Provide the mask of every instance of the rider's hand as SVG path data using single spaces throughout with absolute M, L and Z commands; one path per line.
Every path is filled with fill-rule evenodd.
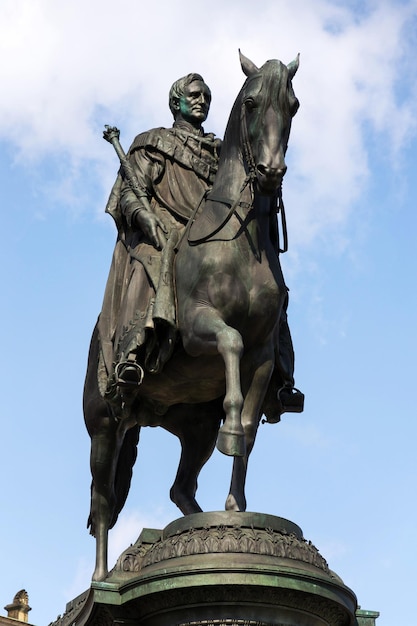
M 145 235 L 157 249 L 162 249 L 166 242 L 167 234 L 167 230 L 162 221 L 153 213 L 147 210 L 142 209 L 135 212 L 133 217 L 134 225 L 142 230 Z

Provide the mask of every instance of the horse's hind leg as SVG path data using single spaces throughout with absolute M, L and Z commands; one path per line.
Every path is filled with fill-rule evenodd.
M 221 402 L 216 401 L 210 403 L 198 405 L 180 405 L 171 408 L 164 418 L 163 427 L 178 437 L 181 444 L 181 457 L 176 477 L 170 492 L 171 499 L 185 515 L 203 511 L 195 499 L 198 476 L 202 468 L 213 453 L 222 414 Z
M 137 430 L 128 442 L 126 436 L 127 424 L 122 421 L 117 421 L 111 415 L 102 416 L 99 423 L 94 430 L 90 431 L 91 439 L 91 447 L 90 464 L 92 476 L 91 503 L 91 509 L 88 524 L 91 533 L 96 539 L 96 562 L 93 580 L 99 581 L 104 579 L 107 575 L 108 532 L 114 525 L 126 498 L 130 483 L 131 469 L 136 458 Z M 126 463 L 122 457 L 124 449 L 130 456 Z M 133 454 L 129 451 L 134 448 Z
M 91 498 L 91 506 L 88 524 L 91 533 L 96 539 L 96 560 L 93 580 L 103 580 L 107 574 L 108 531 L 110 526 L 114 504 L 114 481 L 111 476 L 114 472 L 115 459 L 113 442 L 115 442 L 117 425 L 109 416 L 101 417 L 99 426 L 90 432 L 91 440 L 90 466 L 92 475 Z
M 119 458 L 128 426 L 126 420 L 116 420 L 111 413 L 107 404 L 99 392 L 97 377 L 97 365 L 99 361 L 99 351 L 98 332 L 96 327 L 91 341 L 86 378 L 85 382 L 83 403 L 85 423 L 91 438 L 91 447 L 90 464 L 92 476 L 91 505 L 88 523 L 91 533 L 96 539 L 96 563 L 93 580 L 103 580 L 107 574 L 107 560 L 108 530 L 112 527 L 125 499 L 130 482 L 131 473 L 125 463 L 119 466 Z M 127 456 L 133 466 L 135 458 L 135 450 Z M 134 448 L 136 439 L 131 437 L 127 443 Z

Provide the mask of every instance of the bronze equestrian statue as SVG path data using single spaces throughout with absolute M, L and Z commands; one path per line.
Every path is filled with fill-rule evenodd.
M 85 421 L 92 441 L 91 454 L 92 488 L 89 527 L 97 542 L 95 580 L 103 580 L 107 574 L 107 531 L 113 527 L 128 495 L 141 425 L 161 426 L 181 439 L 182 454 L 170 496 L 185 515 L 202 511 L 195 498 L 199 472 L 216 447 L 235 458 L 226 510 L 244 511 L 247 507 L 244 490 L 247 464 L 262 414 L 271 422 L 278 422 L 283 411 L 302 412 L 304 396 L 294 386 L 294 354 L 286 316 L 288 293 L 280 267 L 277 211 L 283 220 L 282 181 L 286 171 L 285 157 L 292 121 L 299 105 L 291 84 L 298 67 L 298 58 L 287 66 L 276 60 L 268 61 L 260 68 L 240 54 L 241 67 L 247 78 L 232 108 L 223 143 L 201 128 L 208 114 L 212 94 L 201 76 L 193 73 L 173 83 L 168 99 L 175 123 L 171 129 L 157 128 L 137 136 L 126 156 L 118 142 L 118 129 L 107 128 L 105 138 L 113 143 L 122 163 L 106 209 L 115 219 L 118 235 L 102 308 L 91 342 L 84 392 Z

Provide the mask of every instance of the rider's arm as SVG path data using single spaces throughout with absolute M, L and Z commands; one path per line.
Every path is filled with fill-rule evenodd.
M 122 186 L 120 202 L 122 211 L 130 228 L 141 230 L 150 241 L 154 245 L 158 248 L 163 247 L 165 239 L 161 234 L 160 230 L 165 231 L 165 228 L 153 211 L 151 207 L 151 202 L 153 195 L 153 182 L 159 178 L 162 174 L 164 169 L 164 163 L 160 158 L 150 157 L 145 149 L 137 149 L 130 155 L 129 160 L 138 181 L 140 190 L 139 194 L 131 189 L 126 180 Z
M 150 200 L 152 196 L 153 164 L 151 160 L 146 155 L 144 150 L 138 150 L 129 155 L 129 161 L 139 184 L 140 192 L 140 196 L 132 190 L 127 180 L 125 180 L 122 186 L 120 200 L 122 213 L 123 213 L 129 226 L 134 228 L 136 225 L 136 214 L 140 214 L 141 212 L 150 210 Z

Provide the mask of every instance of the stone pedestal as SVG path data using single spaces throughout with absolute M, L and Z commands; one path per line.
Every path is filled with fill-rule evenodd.
M 163 530 L 144 529 L 137 542 L 121 555 L 115 567 L 104 582 L 93 582 L 89 593 L 80 601 L 77 610 L 67 612 L 66 624 L 59 626 L 112 626 L 116 624 L 128 624 L 138 626 L 355 626 L 357 604 L 355 595 L 328 566 L 325 560 L 311 543 L 303 538 L 301 528 L 289 521 L 274 516 L 253 513 L 216 512 L 191 515 L 174 521 Z

